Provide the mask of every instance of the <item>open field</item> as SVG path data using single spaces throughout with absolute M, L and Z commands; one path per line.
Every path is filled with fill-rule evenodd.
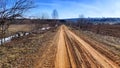
M 35 24 L 11 24 L 8 29 L 7 31 L 6 29 L 6 32 L 4 36 L 7 37 L 14 35 L 20 32 L 24 32 L 28 33 L 32 31 L 35 27 Z M 0 37 L 1 37 L 1 36 L 0 35 Z
M 31 31 L 34 27 L 34 25 L 33 24 L 29 25 L 31 24 L 14 24 L 10 25 L 10 26 L 8 30 L 9 31 L 14 33 L 17 32 L 22 31 L 27 32 Z
M 120 12 L 120 0 L 66 0 L 0 0 L 0 68 L 120 68 Z
M 56 29 L 54 30 L 56 31 L 50 30 L 42 34 L 35 34 L 27 36 L 23 38 L 19 38 L 16 40 L 12 40 L 14 41 L 5 44 L 5 46 L 1 46 L 0 53 L 0 64 L 1 68 L 119 68 L 120 66 L 120 52 L 114 49 L 112 49 L 112 47 L 102 42 L 96 40 L 79 31 L 74 29 L 72 30 L 66 26 L 64 25 L 62 25 Z M 119 53 L 116 53 L 117 52 Z
M 120 38 L 120 25 L 110 25 L 106 24 L 108 25 L 91 25 L 87 27 L 88 28 L 86 29 L 99 34 L 111 36 L 118 37 Z M 99 32 L 98 33 L 98 31 L 99 31 Z

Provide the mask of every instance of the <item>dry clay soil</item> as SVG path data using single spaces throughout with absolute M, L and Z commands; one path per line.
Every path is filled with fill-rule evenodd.
M 48 45 L 47 49 L 44 51 L 42 56 L 40 56 L 40 59 L 34 64 L 34 68 L 120 68 L 120 60 L 119 60 L 116 62 L 110 59 L 98 51 L 88 43 L 81 38 L 76 35 L 76 34 L 69 30 L 67 26 L 63 25 L 61 27 L 60 25 L 58 32 L 57 32 L 51 45 Z M 114 57 L 113 58 L 114 60 Z

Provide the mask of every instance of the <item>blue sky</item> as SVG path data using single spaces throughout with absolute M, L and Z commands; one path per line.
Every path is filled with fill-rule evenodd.
M 60 19 L 67 18 L 75 18 L 80 17 L 78 16 L 82 14 L 86 17 L 120 17 L 120 0 L 34 0 L 35 2 L 35 4 L 39 7 L 34 8 L 33 10 L 29 11 L 29 13 L 25 15 L 32 16 L 40 17 L 43 14 L 45 14 L 51 18 L 51 14 L 54 9 L 56 9 L 58 11 L 59 17 Z

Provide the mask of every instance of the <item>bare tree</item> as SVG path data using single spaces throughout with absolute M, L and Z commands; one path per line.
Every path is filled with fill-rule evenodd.
M 46 13 L 42 13 L 40 19 L 49 19 L 49 15 Z
M 32 8 L 33 8 L 32 1 L 33 0 L 12 0 L 14 1 L 10 0 L 0 0 L 0 34 L 1 44 L 3 44 L 3 42 L 2 38 L 4 38 L 7 30 L 8 30 L 9 26 L 15 19 L 19 18 L 23 18 L 23 14 L 28 10 Z M 12 2 L 12 4 L 9 3 Z
M 91 25 L 93 24 L 85 18 L 84 17 L 83 13 L 82 15 L 79 15 L 79 18 L 77 24 L 80 30 L 81 29 L 85 30 Z
M 54 9 L 52 15 L 53 20 L 54 19 L 58 19 L 58 13 L 56 9 Z
M 57 22 L 58 16 L 58 12 L 55 8 L 52 13 L 52 17 L 54 20 L 55 21 L 51 24 L 56 24 L 53 26 L 58 26 L 58 20 Z
M 82 28 L 82 27 L 84 23 L 84 15 L 82 14 L 80 15 L 79 16 L 78 25 L 79 29 Z

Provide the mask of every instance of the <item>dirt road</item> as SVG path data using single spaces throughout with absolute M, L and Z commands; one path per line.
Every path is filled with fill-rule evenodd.
M 79 37 L 67 28 L 66 26 L 62 25 L 56 35 L 54 41 L 53 39 L 54 43 L 49 46 L 51 47 L 47 49 L 53 49 L 53 47 L 55 47 L 53 52 L 53 50 L 45 51 L 44 55 L 42 56 L 44 56 L 43 60 L 39 62 L 37 66 L 34 68 L 120 68 L 120 67 L 119 63 L 117 63 L 111 60 L 107 57 L 98 51 L 94 48 L 88 43 L 83 40 L 83 39 Z M 49 59 L 53 59 L 50 62 L 52 66 L 53 67 L 48 66 L 44 66 L 43 62 L 44 63 L 49 62 L 44 59 L 46 59 L 52 55 L 53 55 L 55 56 Z M 49 53 L 50 51 L 50 55 Z

